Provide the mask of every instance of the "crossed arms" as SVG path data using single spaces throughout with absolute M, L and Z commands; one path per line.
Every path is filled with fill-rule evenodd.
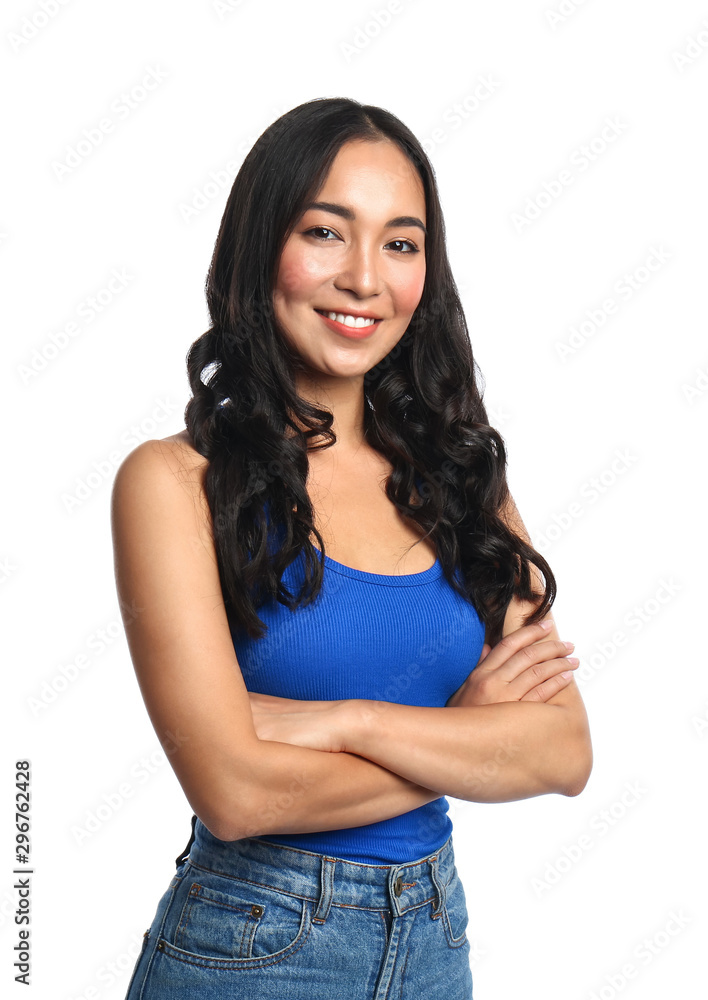
M 551 792 L 574 796 L 585 786 L 593 762 L 586 713 L 575 682 L 560 675 L 569 665 L 555 628 L 545 632 L 538 626 L 518 627 L 531 606 L 513 600 L 508 609 L 501 642 L 485 658 L 444 708 L 425 708 L 359 699 L 336 702 L 299 702 L 248 693 L 237 662 L 223 602 L 202 484 L 203 459 L 192 451 L 188 468 L 185 450 L 165 441 L 146 441 L 126 457 L 116 475 L 112 497 L 112 520 L 117 588 L 131 656 L 148 714 L 192 809 L 216 837 L 227 841 L 255 835 L 298 833 L 366 825 L 396 816 L 446 795 L 482 802 L 508 801 Z

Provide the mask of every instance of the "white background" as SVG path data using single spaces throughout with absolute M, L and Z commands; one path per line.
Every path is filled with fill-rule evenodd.
M 708 7 L 703 1 L 476 2 L 404 0 L 382 28 L 386 3 L 299 2 L 180 2 L 44 2 L 6 2 L 2 8 L 3 178 L 0 210 L 3 354 L 4 513 L 0 543 L 5 680 L 0 857 L 0 977 L 20 996 L 14 977 L 14 760 L 32 760 L 32 996 L 54 1000 L 123 998 L 142 937 L 189 836 L 191 810 L 149 724 L 124 640 L 113 577 L 108 498 L 116 465 L 141 440 L 179 432 L 189 393 L 184 361 L 189 345 L 209 326 L 202 287 L 231 180 L 254 139 L 281 113 L 313 97 L 347 96 L 393 110 L 428 146 L 440 187 L 451 255 L 490 412 L 508 447 L 510 486 L 528 530 L 556 573 L 559 595 L 553 611 L 562 637 L 576 642 L 578 679 L 591 721 L 596 764 L 584 793 L 492 805 L 450 800 L 456 854 L 468 901 L 476 1000 L 698 997 L 704 995 L 706 782 L 708 699 L 704 652 L 694 625 L 705 606 L 705 470 L 708 370 L 705 305 L 708 54 Z M 68 171 L 56 167 L 107 116 L 114 127 Z M 93 317 L 86 302 L 107 288 L 115 268 L 124 284 Z M 108 799 L 118 804 L 94 831 L 86 835 L 87 821 Z M 120 95 L 134 91 L 130 111 Z

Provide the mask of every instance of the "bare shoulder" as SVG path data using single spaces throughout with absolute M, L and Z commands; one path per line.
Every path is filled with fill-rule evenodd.
M 164 437 L 163 439 L 154 439 L 176 445 L 187 452 L 199 458 L 203 458 L 195 448 L 191 437 L 186 429 L 175 434 Z
M 154 454 L 163 455 L 166 462 L 179 465 L 185 472 L 194 471 L 203 472 L 209 461 L 197 451 L 187 429 L 161 439 L 151 439 L 142 444 L 150 445 Z
M 188 433 L 184 431 L 159 439 L 148 439 L 129 452 L 119 466 L 114 481 L 113 492 L 114 498 L 127 492 L 133 496 L 140 494 L 145 498 L 149 495 L 164 498 L 175 487 L 180 487 L 176 492 L 183 496 L 187 494 L 204 514 L 207 506 L 204 488 L 204 476 L 209 461 L 196 450 Z

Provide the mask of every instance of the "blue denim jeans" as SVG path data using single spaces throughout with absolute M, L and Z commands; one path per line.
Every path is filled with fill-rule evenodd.
M 197 819 L 191 848 L 160 900 L 132 975 L 126 1000 L 318 1000 L 473 1000 L 465 893 L 454 863 L 452 836 L 432 855 L 412 862 L 387 865 L 359 863 L 250 838 L 229 842 L 219 840 Z

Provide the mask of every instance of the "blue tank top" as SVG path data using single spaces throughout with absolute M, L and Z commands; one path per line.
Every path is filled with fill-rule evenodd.
M 248 691 L 304 700 L 374 699 L 416 706 L 442 707 L 478 663 L 486 631 L 474 607 L 455 592 L 446 580 L 439 560 L 422 572 L 404 575 L 381 575 L 345 566 L 325 554 L 324 578 L 320 593 L 311 605 L 290 610 L 272 598 L 258 608 L 258 615 L 269 628 L 263 639 L 253 640 L 232 626 L 233 645 Z M 445 795 L 429 803 L 395 817 L 362 826 L 318 832 L 262 835 L 259 839 L 358 862 L 377 864 L 405 863 L 431 854 L 447 840 L 453 830 Z M 301 552 L 283 573 L 283 582 L 294 595 L 304 579 L 304 556 Z

